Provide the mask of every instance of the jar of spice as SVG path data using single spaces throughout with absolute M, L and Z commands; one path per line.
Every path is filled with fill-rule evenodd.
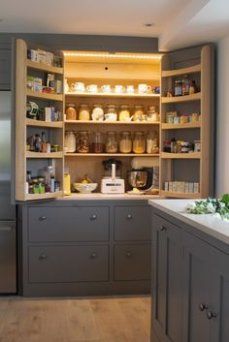
M 90 119 L 90 115 L 89 106 L 85 104 L 81 104 L 79 110 L 79 120 L 82 121 L 89 121 Z
M 77 136 L 76 143 L 76 152 L 81 153 L 88 153 L 89 151 L 89 135 L 88 131 L 80 131 Z
M 126 105 L 121 105 L 121 108 L 119 112 L 119 121 L 130 121 L 130 111 L 128 106 Z
M 66 120 L 76 120 L 77 118 L 77 114 L 75 104 L 67 104 L 66 111 Z
M 145 153 L 146 144 L 145 139 L 144 133 L 142 132 L 135 132 L 134 136 L 133 145 L 133 152 L 137 154 L 140 154 Z
M 142 105 L 137 105 L 134 107 L 133 120 L 134 121 L 143 121 L 144 117 L 144 110 Z
M 92 148 L 92 152 L 95 153 L 102 153 L 104 152 L 104 148 L 103 137 L 101 132 L 95 132 L 93 137 Z
M 106 153 L 117 153 L 118 151 L 118 144 L 117 137 L 115 132 L 107 132 L 106 145 L 105 144 Z
M 123 153 L 131 153 L 132 149 L 132 143 L 131 136 L 130 132 L 126 131 L 124 132 L 122 132 L 121 135 L 119 146 L 120 152 Z

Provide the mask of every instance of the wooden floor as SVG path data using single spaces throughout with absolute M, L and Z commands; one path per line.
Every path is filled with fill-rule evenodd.
M 82 342 L 86 341 L 97 342 L 149 342 L 150 330 L 150 297 L 112 297 L 106 298 L 66 299 L 25 299 L 18 297 L 0 297 L 0 342 Z

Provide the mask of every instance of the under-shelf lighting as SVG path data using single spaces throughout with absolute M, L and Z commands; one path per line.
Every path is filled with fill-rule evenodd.
M 162 56 L 162 54 L 150 54 L 125 53 L 121 53 L 97 52 L 90 52 L 64 51 L 64 56 L 69 57 L 86 57 L 105 58 L 117 59 L 120 58 L 146 60 L 160 60 Z

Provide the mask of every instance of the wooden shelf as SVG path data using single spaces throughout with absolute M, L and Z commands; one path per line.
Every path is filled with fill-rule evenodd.
M 147 153 L 141 154 L 137 154 L 131 153 L 127 154 L 121 153 L 113 153 L 115 154 L 109 153 L 65 153 L 64 155 L 67 157 L 112 157 L 110 156 L 119 157 L 158 157 L 161 155 L 157 154 L 145 154 Z
M 37 194 L 26 194 L 25 196 L 25 200 L 33 200 L 46 199 L 62 197 L 63 196 L 63 192 L 62 191 L 58 191 L 58 192 L 51 193 Z
M 201 154 L 200 152 L 184 153 L 172 153 L 162 152 L 161 154 L 161 158 L 164 159 L 199 159 L 201 158 Z
M 39 70 L 56 74 L 63 74 L 63 68 L 61 67 L 57 67 L 53 66 L 38 62 L 30 61 L 32 60 L 27 59 L 26 64 L 27 67 L 33 69 Z
M 200 64 L 185 68 L 170 70 L 168 70 L 162 71 L 162 77 L 172 77 L 182 75 L 188 74 L 197 73 L 201 71 L 201 66 Z
M 132 94 L 124 93 L 111 93 L 113 92 L 105 93 L 97 93 L 79 92 L 71 92 L 73 93 L 67 92 L 69 93 L 65 93 L 65 96 L 78 97 L 107 97 L 126 98 L 160 98 L 160 94 L 147 93 L 143 94 L 136 93 Z
M 137 122 L 129 121 L 131 122 L 117 121 L 95 121 L 89 120 L 91 121 L 72 120 L 65 120 L 65 123 L 68 124 L 87 124 L 104 125 L 134 125 L 160 125 L 160 122 Z
M 46 100 L 58 101 L 62 102 L 63 100 L 63 94 L 56 94 L 46 93 L 38 92 L 34 92 L 28 89 L 27 89 L 26 93 L 27 97 L 31 97 L 38 98 Z
M 63 152 L 59 151 L 61 152 L 59 152 L 43 153 L 27 151 L 26 154 L 26 158 L 45 159 L 47 158 L 56 159 L 63 158 Z
M 175 124 L 163 123 L 161 125 L 161 129 L 164 130 L 181 129 L 186 129 L 199 128 L 201 127 L 201 123 L 200 122 L 196 122 L 194 123 L 179 124 Z
M 38 120 L 30 119 L 27 118 L 26 121 L 26 125 L 29 126 L 41 127 L 54 128 L 63 128 L 63 122 L 61 121 L 56 121 L 50 122 Z
M 201 197 L 200 193 L 186 193 L 176 192 L 172 192 L 161 190 L 160 193 L 161 196 L 166 197 L 177 198 L 192 199 L 196 199 L 201 198 Z
M 193 94 L 181 96 L 173 97 L 161 97 L 161 102 L 162 104 L 177 103 L 187 102 L 192 101 L 196 101 L 201 99 L 201 92 Z

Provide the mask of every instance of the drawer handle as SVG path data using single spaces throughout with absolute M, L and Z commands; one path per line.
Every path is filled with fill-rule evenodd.
M 199 310 L 202 312 L 206 310 L 208 307 L 206 304 L 202 303 L 199 305 Z
M 217 316 L 217 314 L 211 311 L 208 311 L 207 313 L 207 317 L 210 321 L 212 318 L 216 318 Z
M 132 255 L 133 254 L 129 251 L 127 252 L 126 253 L 126 257 L 130 258 Z
M 92 259 L 98 258 L 97 257 L 97 253 L 96 252 L 92 252 L 90 256 L 91 258 Z
M 90 220 L 93 221 L 97 219 L 97 215 L 95 214 L 94 214 L 90 216 Z
M 130 214 L 128 214 L 127 217 L 128 220 L 130 220 L 134 217 Z
M 47 217 L 45 216 L 41 216 L 40 218 L 39 216 L 39 221 L 43 221 L 47 220 Z
M 160 230 L 162 231 L 166 231 L 167 228 L 165 226 L 161 226 Z
M 41 260 L 46 260 L 48 258 L 46 254 L 45 253 L 42 253 L 41 255 L 40 253 L 39 260 L 43 261 Z

